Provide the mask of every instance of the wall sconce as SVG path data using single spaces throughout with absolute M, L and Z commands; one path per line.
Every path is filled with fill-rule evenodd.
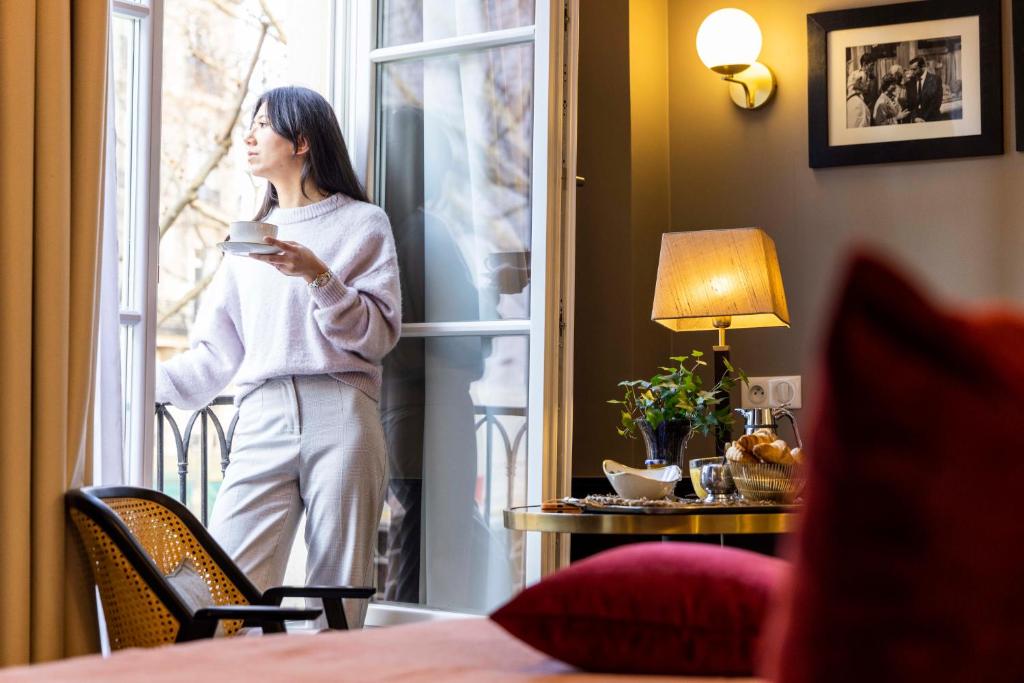
M 723 80 L 730 82 L 730 95 L 736 105 L 745 109 L 756 109 L 769 102 L 776 89 L 775 76 L 767 66 L 757 61 L 762 45 L 762 36 L 759 26 L 752 16 L 740 9 L 726 8 L 713 12 L 702 23 L 697 33 L 696 44 L 698 54 L 703 63 L 711 70 L 723 75 Z

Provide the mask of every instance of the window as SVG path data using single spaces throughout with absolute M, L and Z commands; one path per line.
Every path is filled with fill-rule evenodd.
M 539 502 L 557 454 L 551 435 L 552 382 L 558 373 L 560 269 L 549 255 L 563 249 L 551 217 L 556 165 L 549 142 L 552 11 L 548 3 L 520 0 L 312 0 L 300 4 L 281 0 L 193 0 L 133 2 L 114 0 L 113 22 L 125 440 L 131 484 L 159 485 L 204 517 L 216 496 L 232 415 L 230 386 L 208 415 L 172 411 L 178 431 L 153 418 L 154 364 L 184 349 L 201 296 L 223 258 L 216 247 L 231 220 L 252 217 L 262 196 L 262 181 L 249 177 L 241 140 L 257 94 L 277 85 L 302 84 L 330 95 L 371 196 L 390 216 L 400 255 L 405 317 L 401 342 L 387 360 L 381 409 L 391 455 L 392 479 L 379 542 L 379 595 L 387 602 L 456 611 L 486 612 L 540 574 L 540 540 L 504 530 L 501 513 L 506 507 Z M 186 450 L 177 450 L 190 421 L 194 429 Z
M 148 227 L 156 204 L 150 200 L 152 184 L 153 91 L 159 81 L 159 71 L 153 68 L 153 52 L 161 2 L 126 2 L 115 0 L 112 4 L 111 36 L 113 65 L 117 224 L 118 232 L 121 374 L 123 405 L 123 453 L 143 453 L 147 450 L 152 390 L 145 378 L 152 372 L 152 294 L 155 283 L 154 244 Z M 137 460 L 129 460 L 128 478 L 135 483 L 146 483 L 144 471 Z
M 548 42 L 535 40 L 548 24 L 537 25 L 533 0 L 484 0 L 453 3 L 443 0 L 380 0 L 377 4 L 376 47 L 368 55 L 370 88 L 358 92 L 371 112 L 361 133 L 374 144 L 366 150 L 374 171 L 369 179 L 373 197 L 389 214 L 399 254 L 403 301 L 403 339 L 385 361 L 381 410 L 390 456 L 391 479 L 382 526 L 387 536 L 385 580 L 377 599 L 446 610 L 486 613 L 510 597 L 539 569 L 537 548 L 528 548 L 523 534 L 504 529 L 501 510 L 539 499 L 543 451 L 542 390 L 546 335 L 552 334 L 545 315 L 548 275 L 543 255 L 549 238 L 547 219 L 547 108 L 536 106 L 538 89 L 547 103 Z

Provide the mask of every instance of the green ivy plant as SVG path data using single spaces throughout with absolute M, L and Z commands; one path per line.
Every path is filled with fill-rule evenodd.
M 725 360 L 726 373 L 714 386 L 704 390 L 702 380 L 698 373 L 699 368 L 708 364 L 702 358 L 703 352 L 694 349 L 689 356 L 676 356 L 669 359 L 677 364 L 672 367 L 659 367 L 660 373 L 647 380 L 625 380 L 617 385 L 624 388 L 624 399 L 607 401 L 621 406 L 621 426 L 617 428 L 619 436 L 636 439 L 640 434 L 638 423 L 645 420 L 655 431 L 662 422 L 674 420 L 688 421 L 692 431 L 707 435 L 717 426 L 729 426 L 732 421 L 732 411 L 721 404 L 723 396 L 739 382 L 748 383 L 747 375 Z

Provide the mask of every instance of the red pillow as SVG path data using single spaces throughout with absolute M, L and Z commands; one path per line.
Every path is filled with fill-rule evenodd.
M 1024 408 L 1024 318 L 1006 313 L 958 314 L 938 309 L 893 269 L 875 258 L 860 254 L 852 263 L 828 339 L 819 412 L 809 445 L 810 469 L 803 526 L 796 540 L 797 556 L 791 592 L 768 632 L 778 635 L 764 673 L 780 683 L 823 681 L 1011 681 L 1024 677 L 1024 532 L 1020 500 L 1024 474 L 1024 434 L 1020 430 Z
M 619 673 L 656 674 L 751 675 L 763 617 L 780 579 L 788 565 L 785 561 L 747 551 L 697 543 L 668 542 L 636 544 L 610 550 L 580 561 L 526 589 L 490 617 L 522 641 L 555 658 L 586 670 Z

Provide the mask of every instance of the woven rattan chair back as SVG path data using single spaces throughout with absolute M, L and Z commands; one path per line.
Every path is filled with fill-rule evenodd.
M 162 493 L 133 487 L 92 487 L 69 493 L 71 518 L 82 539 L 102 601 L 111 649 L 162 644 L 176 641 L 185 606 L 164 577 L 188 559 L 207 584 L 214 605 L 254 605 L 259 598 L 258 591 L 227 557 L 206 531 L 184 506 Z M 224 635 L 234 635 L 243 624 L 237 620 L 225 620 L 222 625 Z
M 150 500 L 128 497 L 112 497 L 102 499 L 124 522 L 137 540 L 165 576 L 189 559 L 206 582 L 215 605 L 240 605 L 249 604 L 249 600 L 229 577 L 178 515 L 160 503 Z
M 133 647 L 151 647 L 175 642 L 182 622 L 137 570 L 133 561 L 129 559 L 107 532 L 80 510 L 72 508 L 70 515 L 82 541 L 102 603 L 110 647 L 115 650 Z

